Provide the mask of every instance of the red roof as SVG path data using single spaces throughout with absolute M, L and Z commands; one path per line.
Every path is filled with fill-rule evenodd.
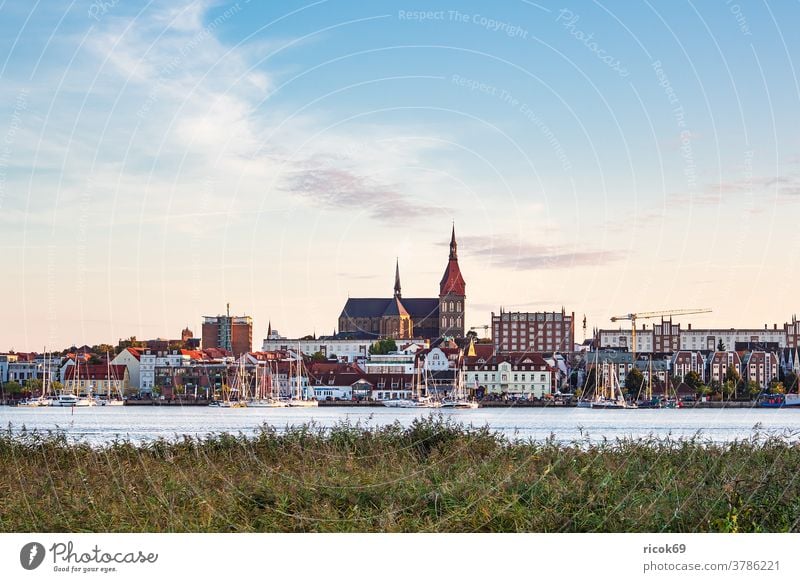
M 110 380 L 120 380 L 124 378 L 126 370 L 126 366 L 122 365 L 111 365 L 110 367 L 104 364 L 94 365 L 84 365 L 82 364 L 77 366 L 73 365 L 67 366 L 65 374 L 65 380 L 72 380 L 73 378 L 79 380 L 108 380 L 110 375 Z M 75 371 L 79 368 L 78 372 Z
M 448 264 L 440 283 L 440 296 L 448 294 L 460 295 L 465 296 L 465 282 L 460 270 L 458 263 L 457 250 L 457 245 L 455 237 L 454 226 L 453 228 L 450 245 L 450 252 Z

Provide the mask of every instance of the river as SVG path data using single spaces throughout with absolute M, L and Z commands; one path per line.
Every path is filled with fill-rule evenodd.
M 800 409 L 668 409 L 646 410 L 597 410 L 574 408 L 497 408 L 439 411 L 406 409 L 333 407 L 278 409 L 223 409 L 204 407 L 141 407 L 33 408 L 0 406 L 0 426 L 15 433 L 23 429 L 62 432 L 70 439 L 101 445 L 119 438 L 139 442 L 161 437 L 171 439 L 185 435 L 198 436 L 225 432 L 252 435 L 265 423 L 280 429 L 313 421 L 317 426 L 328 427 L 344 421 L 370 426 L 384 425 L 397 421 L 406 426 L 415 418 L 436 414 L 475 426 L 486 425 L 510 438 L 542 440 L 552 437 L 559 442 L 614 440 L 618 438 L 689 438 L 697 435 L 703 440 L 722 442 L 751 438 L 755 433 L 784 435 L 793 440 L 800 440 Z

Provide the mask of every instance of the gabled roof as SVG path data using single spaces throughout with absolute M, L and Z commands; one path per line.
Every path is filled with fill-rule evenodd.
M 395 298 L 390 299 L 382 315 L 385 316 L 407 316 L 409 315 L 406 309 L 401 301 L 398 297 L 393 297 Z

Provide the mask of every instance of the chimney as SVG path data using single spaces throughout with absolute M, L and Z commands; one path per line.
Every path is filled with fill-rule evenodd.
M 692 328 L 692 324 L 690 323 L 688 323 L 688 330 L 691 330 Z

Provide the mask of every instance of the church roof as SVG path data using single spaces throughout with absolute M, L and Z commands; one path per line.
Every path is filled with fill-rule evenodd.
M 453 228 L 450 245 L 450 253 L 448 263 L 440 283 L 440 295 L 452 294 L 457 295 L 465 295 L 465 282 L 459 268 L 457 253 L 457 244 L 455 236 L 454 226 Z
M 340 317 L 358 318 L 373 317 L 380 317 L 384 315 L 392 315 L 386 311 L 392 308 L 391 304 L 396 301 L 396 298 L 348 298 Z M 403 298 L 400 304 L 404 309 L 403 313 L 416 318 L 432 317 L 439 318 L 439 298 Z
M 406 309 L 401 301 L 398 297 L 393 297 L 395 298 L 390 299 L 383 313 L 383 316 L 400 316 L 402 315 L 407 316 L 409 315 Z

